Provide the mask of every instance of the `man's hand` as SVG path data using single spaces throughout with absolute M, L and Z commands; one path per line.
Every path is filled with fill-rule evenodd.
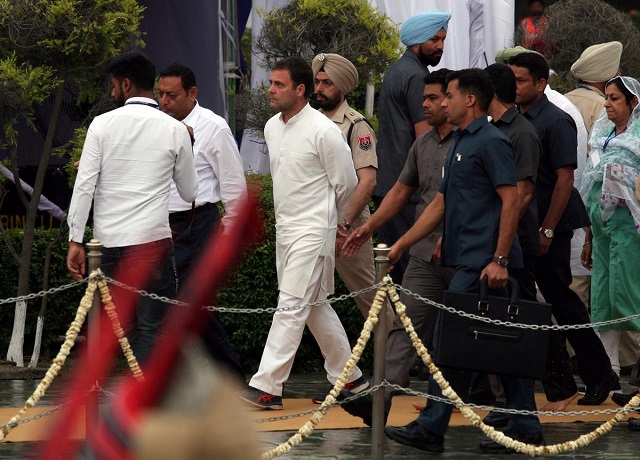
M 439 264 L 441 261 L 441 253 L 442 237 L 440 237 L 437 242 L 435 247 L 432 253 L 432 261 L 435 263 Z
M 581 257 L 581 264 L 587 269 L 591 270 L 593 265 L 592 254 L 592 241 L 586 241 L 582 248 Z
M 347 239 L 348 235 L 348 230 L 343 226 L 339 224 L 337 227 L 336 241 L 335 246 L 335 256 L 338 257 L 341 255 L 341 251 Z
M 391 247 L 387 257 L 389 258 L 389 264 L 387 272 L 390 273 L 392 272 L 395 266 L 395 264 L 402 256 L 404 252 L 397 244 L 395 244 L 391 246 Z
M 480 275 L 480 279 L 487 275 L 488 281 L 488 287 L 492 289 L 497 289 L 506 287 L 508 282 L 508 270 L 502 267 L 494 262 L 490 262 L 482 271 Z
M 372 235 L 373 231 L 368 222 L 354 230 L 344 243 L 342 247 L 342 254 L 348 257 L 353 257 L 357 255 L 361 247 Z
M 540 233 L 539 236 L 539 242 L 540 240 L 538 255 L 546 255 L 552 242 L 552 238 L 547 238 L 544 234 Z
M 86 261 L 86 255 L 82 244 L 71 241 L 69 245 L 67 257 L 67 267 L 73 278 L 77 281 L 81 281 L 85 275 Z

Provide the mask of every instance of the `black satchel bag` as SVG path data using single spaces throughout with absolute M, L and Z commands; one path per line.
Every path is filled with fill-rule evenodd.
M 503 326 L 485 322 L 440 310 L 438 317 L 434 361 L 438 366 L 503 375 L 531 378 L 542 378 L 545 373 L 549 335 L 549 331 Z M 510 298 L 488 296 L 487 280 L 485 276 L 479 284 L 479 294 L 444 291 L 444 305 L 465 312 L 492 319 L 531 325 L 551 325 L 551 305 L 529 301 L 519 300 L 519 285 L 513 278 L 509 278 Z

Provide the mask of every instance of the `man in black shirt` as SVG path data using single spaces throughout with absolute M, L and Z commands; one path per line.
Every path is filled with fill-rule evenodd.
M 573 230 L 591 225 L 584 205 L 577 191 L 573 186 L 573 173 L 577 163 L 576 150 L 577 146 L 576 127 L 570 116 L 548 101 L 544 93 L 549 74 L 549 67 L 543 56 L 535 53 L 523 53 L 510 58 L 509 64 L 515 75 L 517 84 L 516 101 L 522 114 L 535 126 L 542 145 L 542 154 L 539 165 L 536 192 L 539 225 L 539 252 L 535 266 L 536 281 L 545 300 L 553 305 L 553 314 L 559 324 L 563 325 L 589 323 L 590 319 L 585 305 L 569 287 L 571 283 L 570 254 Z M 592 329 L 576 329 L 563 332 L 575 350 L 581 378 L 587 386 L 586 395 L 577 401 L 581 405 L 600 405 L 608 396 L 610 390 L 620 389 L 618 378 L 612 370 L 610 362 L 601 342 Z

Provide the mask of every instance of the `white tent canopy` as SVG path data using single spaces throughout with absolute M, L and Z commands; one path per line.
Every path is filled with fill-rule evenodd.
M 446 67 L 450 69 L 459 69 L 471 67 L 484 67 L 494 62 L 497 50 L 513 45 L 514 19 L 514 0 L 388 0 L 369 0 L 382 12 L 386 14 L 400 26 L 407 18 L 417 12 L 435 9 L 452 12 L 452 18 L 449 25 L 443 57 L 438 67 Z M 241 153 L 245 170 L 264 173 L 269 171 L 268 159 L 265 146 L 257 139 L 245 134 L 241 148 Z M 261 9 L 267 11 L 285 5 L 289 0 L 253 0 L 252 31 L 254 40 L 260 32 L 262 21 L 256 10 Z M 268 72 L 257 65 L 256 57 L 252 61 L 252 87 L 268 79 Z

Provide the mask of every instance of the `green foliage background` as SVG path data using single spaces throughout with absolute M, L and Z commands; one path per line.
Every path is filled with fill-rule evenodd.
M 271 175 L 247 175 L 248 184 L 260 190 L 259 212 L 264 220 L 262 240 L 248 250 L 236 272 L 218 295 L 217 304 L 222 307 L 249 308 L 254 309 L 276 307 L 278 294 L 275 264 L 275 234 Z M 227 329 L 235 349 L 241 357 L 248 375 L 257 370 L 271 322 L 272 313 L 252 314 L 239 314 L 221 313 L 221 318 Z M 56 340 L 57 336 L 64 333 L 72 320 L 84 290 L 84 285 L 49 296 L 43 336 L 43 354 L 45 358 L 54 356 L 59 344 Z M 49 242 L 54 240 L 57 230 L 37 230 L 32 261 L 31 282 L 31 292 L 41 291 L 44 254 Z M 321 354 L 311 334 L 306 331 L 296 357 L 294 370 L 299 372 L 322 370 L 323 362 Z M 0 300 L 15 296 L 18 271 L 7 251 L 6 245 L 0 245 Z M 350 299 L 333 304 L 346 329 L 352 344 L 358 339 L 364 320 L 354 301 Z M 50 288 L 73 282 L 66 269 L 66 244 L 63 244 L 52 253 Z M 0 345 L 5 347 L 9 342 L 13 321 L 14 303 L 0 305 Z M 30 355 L 40 303 L 39 299 L 29 302 L 26 326 L 25 353 Z M 372 345 L 367 347 L 363 361 L 363 369 L 371 369 Z M 21 245 L 22 235 L 21 230 L 10 230 L 10 236 L 14 244 Z M 338 277 L 336 281 L 336 297 L 348 292 Z M 90 238 L 91 232 L 88 228 L 85 241 Z M 46 355 L 48 349 L 50 356 Z

